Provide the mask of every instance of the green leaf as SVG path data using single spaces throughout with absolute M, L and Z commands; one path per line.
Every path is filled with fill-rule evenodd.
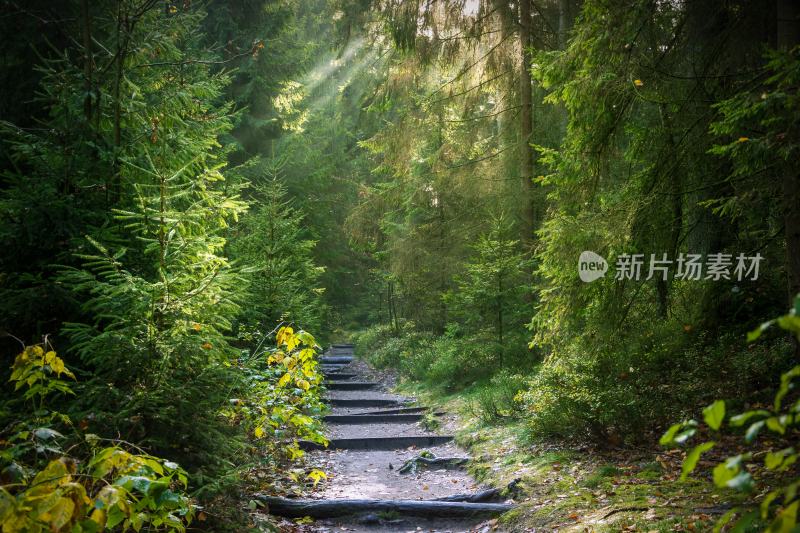
M 770 491 L 764 498 L 760 504 L 760 510 L 761 518 L 765 520 L 769 515 L 769 508 L 772 503 L 779 495 L 779 491 Z
M 725 462 L 724 462 L 717 465 L 713 470 L 713 480 L 716 486 L 721 488 L 726 487 L 728 482 L 735 476 L 738 471 L 738 468 L 734 470 L 730 469 Z
M 713 530 L 713 533 L 720 533 L 722 530 L 731 520 L 738 511 L 739 510 L 736 506 L 726 512 L 716 523 Z
M 744 533 L 749 530 L 750 525 L 758 518 L 759 514 L 757 510 L 752 510 L 745 514 L 736 522 L 734 526 L 730 531 L 730 533 Z
M 771 320 L 761 324 L 758 328 L 747 333 L 747 342 L 750 343 L 754 342 L 761 336 L 763 332 L 770 328 L 775 322 L 775 320 Z
M 786 428 L 785 419 L 785 415 L 780 417 L 771 417 L 765 420 L 767 428 L 774 432 L 778 433 L 782 435 L 785 434 Z
M 688 476 L 695 468 L 702 454 L 715 446 L 715 441 L 702 443 L 694 447 L 687 455 L 683 463 L 682 468 L 681 481 L 685 480 Z
M 780 510 L 770 526 L 768 531 L 775 532 L 793 532 L 796 525 L 798 508 L 800 502 L 796 501 Z
M 703 414 L 706 424 L 714 430 L 718 430 L 720 427 L 724 419 L 726 410 L 725 407 L 725 402 L 722 400 L 717 400 L 703 410 Z
M 742 492 L 749 492 L 752 490 L 753 484 L 752 476 L 746 471 L 741 471 L 726 483 L 727 487 L 735 489 Z
M 767 417 L 771 415 L 770 411 L 762 410 L 752 410 L 734 416 L 729 419 L 729 425 L 732 427 L 739 427 L 744 425 L 750 419 L 758 416 L 763 417 Z
M 668 446 L 678 444 L 682 444 L 696 433 L 697 422 L 693 420 L 690 420 L 672 425 L 662 436 L 659 442 L 664 446 Z
M 746 442 L 750 443 L 756 438 L 758 434 L 765 425 L 765 421 L 761 420 L 763 421 L 758 421 L 752 424 L 748 429 L 745 435 Z

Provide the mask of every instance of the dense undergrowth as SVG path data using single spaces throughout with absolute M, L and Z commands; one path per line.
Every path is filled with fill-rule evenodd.
M 649 344 L 650 351 L 607 354 L 604 358 L 599 345 L 587 346 L 592 352 L 539 358 L 522 347 L 519 363 L 502 365 L 491 346 L 474 337 L 449 335 L 438 336 L 414 330 L 412 323 L 405 323 L 398 334 L 392 326 L 378 325 L 355 335 L 357 352 L 377 367 L 397 369 L 403 377 L 444 395 L 467 390 L 480 417 L 485 420 L 501 422 L 505 418 L 523 419 L 530 429 L 529 434 L 539 439 L 551 437 L 575 437 L 614 444 L 642 442 L 652 438 L 660 428 L 716 398 L 730 398 L 738 404 L 768 400 L 776 375 L 791 365 L 793 345 L 779 336 L 761 344 L 747 344 L 741 335 L 730 334 L 712 339 L 690 336 L 680 328 L 673 334 L 680 340 Z
M 138 440 L 102 437 L 109 434 L 110 417 L 102 420 L 87 416 L 81 409 L 79 383 L 71 384 L 77 378 L 49 344 L 28 346 L 16 357 L 11 378 L 18 395 L 4 402 L 2 416 L 3 436 L 0 452 L 0 521 L 7 532 L 69 531 L 88 532 L 105 530 L 184 531 L 194 518 L 214 530 L 243 530 L 250 521 L 243 503 L 247 491 L 271 491 L 292 472 L 297 490 L 305 483 L 317 483 L 324 473 L 313 469 L 298 476 L 294 465 L 304 456 L 296 441 L 304 439 L 325 444 L 319 419 L 324 410 L 320 397 L 321 376 L 316 358 L 316 341 L 309 333 L 282 326 L 278 331 L 275 345 L 244 352 L 224 365 L 237 379 L 224 400 L 206 411 L 212 417 L 196 427 L 203 432 L 215 431 L 203 440 L 181 442 L 181 425 L 171 419 L 163 430 L 173 432 L 168 447 L 159 448 L 158 431 Z M 225 454 L 212 463 L 198 459 L 198 452 L 210 453 L 224 445 Z M 189 465 L 190 473 L 174 462 Z M 143 447 L 164 458 L 146 453 Z

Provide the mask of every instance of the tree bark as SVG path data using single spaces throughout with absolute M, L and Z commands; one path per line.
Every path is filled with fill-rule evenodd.
M 92 95 L 93 91 L 93 57 L 92 52 L 91 21 L 88 0 L 81 0 L 82 34 L 84 58 L 84 87 L 85 91 L 84 102 L 84 115 L 88 124 L 91 124 L 93 109 Z
M 534 197 L 533 176 L 534 153 L 530 143 L 533 130 L 533 109 L 532 105 L 533 95 L 532 79 L 529 70 L 531 63 L 531 7 L 530 0 L 519 0 L 519 11 L 520 71 L 519 85 L 520 99 L 519 146 L 519 159 L 521 182 L 524 197 L 522 233 L 522 241 L 529 250 L 532 245 L 533 236 L 537 223 L 537 217 Z
M 118 2 L 116 38 L 115 71 L 112 90 L 113 104 L 113 144 L 114 148 L 113 173 L 109 187 L 110 191 L 111 202 L 115 204 L 121 199 L 121 182 L 119 153 L 121 146 L 121 84 L 124 71 L 124 63 L 127 53 L 129 32 L 128 23 L 128 14 L 122 10 L 122 2 Z
M 790 162 L 783 170 L 781 178 L 781 186 L 783 201 L 786 248 L 788 297 L 791 305 L 794 298 L 800 291 L 800 176 L 797 172 L 795 162 Z M 777 44 L 779 50 L 788 51 L 800 44 L 800 5 L 794 0 L 778 0 L 777 7 Z

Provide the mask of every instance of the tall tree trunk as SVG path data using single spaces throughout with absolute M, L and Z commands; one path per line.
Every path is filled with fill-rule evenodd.
M 800 294 L 800 175 L 796 172 L 796 163 L 790 162 L 783 166 L 783 171 L 780 179 L 782 192 L 786 249 L 787 288 L 789 301 L 791 305 L 795 296 Z M 800 44 L 800 5 L 794 0 L 777 0 L 777 45 L 779 50 L 789 51 Z M 800 343 L 797 338 L 793 336 L 796 358 L 800 358 Z
M 786 246 L 788 296 L 791 302 L 800 291 L 800 176 L 796 171 L 794 161 L 784 167 L 781 178 Z M 777 7 L 777 44 L 779 50 L 788 51 L 800 44 L 800 4 L 793 0 L 778 0 Z
M 119 154 L 122 142 L 121 109 L 121 86 L 124 73 L 124 65 L 127 55 L 130 38 L 134 23 L 130 14 L 123 7 L 123 2 L 118 1 L 116 38 L 115 71 L 112 90 L 113 104 L 113 128 L 114 156 L 112 180 L 110 187 L 111 203 L 118 203 L 121 197 L 121 180 Z
M 84 102 L 84 115 L 88 124 L 91 124 L 93 105 L 92 99 L 93 95 L 93 57 L 92 52 L 91 21 L 88 0 L 81 0 L 82 35 L 84 58 L 84 87 L 85 91 Z
M 666 174 L 666 179 L 669 184 L 669 189 L 671 213 L 671 217 L 668 241 L 668 257 L 673 260 L 677 257 L 679 245 L 683 227 L 683 190 L 681 173 L 679 169 L 670 168 L 661 172 Z M 669 281 L 659 275 L 655 278 L 658 300 L 658 313 L 660 317 L 666 318 L 669 310 Z M 674 154 L 677 149 L 674 141 L 672 124 L 665 104 L 660 104 L 659 109 L 662 128 L 666 137 L 666 144 L 670 154 Z
M 566 49 L 568 29 L 570 24 L 570 9 L 569 0 L 558 0 L 558 12 L 559 16 L 558 21 L 558 47 L 561 51 Z
M 521 184 L 525 200 L 523 210 L 522 241 L 530 249 L 533 239 L 533 233 L 536 228 L 536 212 L 534 203 L 533 174 L 533 150 L 530 144 L 533 130 L 533 111 L 532 107 L 533 91 L 532 80 L 529 70 L 531 63 L 531 7 L 530 0 L 519 0 L 519 35 L 521 54 L 520 59 L 521 63 L 519 83 L 520 101 L 519 159 Z

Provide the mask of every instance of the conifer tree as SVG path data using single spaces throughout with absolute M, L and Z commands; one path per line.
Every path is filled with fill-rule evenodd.
M 309 238 L 303 227 L 304 216 L 298 209 L 295 202 L 288 198 L 286 187 L 277 178 L 278 170 L 272 165 L 272 179 L 257 186 L 252 198 L 255 208 L 243 218 L 231 245 L 232 254 L 242 264 L 246 266 L 243 272 L 249 282 L 248 301 L 242 313 L 240 326 L 244 331 L 263 334 L 270 331 L 281 321 L 294 322 L 311 331 L 319 330 L 324 315 L 325 307 L 321 297 L 324 289 L 319 286 L 319 279 L 324 269 L 314 264 L 313 253 L 316 242 Z

